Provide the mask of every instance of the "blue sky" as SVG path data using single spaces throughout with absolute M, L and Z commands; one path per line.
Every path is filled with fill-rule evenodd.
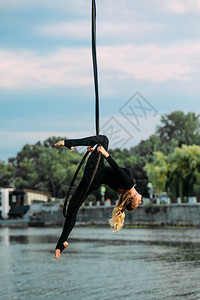
M 52 0 L 7 0 L 0 2 L 0 120 L 0 159 L 5 160 L 14 156 L 27 143 L 34 143 L 53 135 L 74 138 L 95 134 L 94 111 L 94 92 L 91 53 L 91 14 L 91 0 L 56 1 Z M 106 134 L 110 137 L 110 147 L 129 147 L 134 146 L 154 132 L 155 126 L 159 124 L 160 115 L 176 110 L 191 111 L 199 113 L 200 109 L 199 95 L 200 91 L 200 17 L 200 0 L 150 0 L 146 1 L 142 0 L 114 0 L 96 0 L 97 8 L 97 49 L 99 73 L 100 105 L 100 113 L 101 133 Z M 124 105 L 126 109 L 134 108 L 135 115 L 121 112 Z M 110 130 L 117 133 L 118 137 L 110 134 Z M 141 108 L 140 104 L 146 107 L 145 113 Z

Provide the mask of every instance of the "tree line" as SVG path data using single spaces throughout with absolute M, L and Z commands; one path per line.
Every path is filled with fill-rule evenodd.
M 142 141 L 136 146 L 129 149 L 110 149 L 109 152 L 121 167 L 126 167 L 131 170 L 135 180 L 137 190 L 144 196 L 148 197 L 148 190 L 147 185 L 149 181 L 153 184 L 155 190 L 158 194 L 165 191 L 173 199 L 191 196 L 200 196 L 200 122 L 199 117 L 196 113 L 190 112 L 186 114 L 181 111 L 176 111 L 161 116 L 160 125 L 157 126 L 154 134 L 147 139 Z M 21 151 L 17 153 L 16 157 L 10 158 L 7 163 L 0 161 L 0 187 L 16 187 L 17 189 L 28 188 L 49 192 L 55 197 L 60 198 L 64 198 L 74 173 L 83 155 L 76 148 L 72 151 L 66 151 L 65 147 L 54 148 L 53 144 L 58 141 L 68 137 L 51 137 L 42 142 L 40 141 L 32 145 L 26 144 Z M 112 199 L 116 199 L 116 193 L 108 187 L 106 190 L 106 196 Z M 100 191 L 95 191 L 95 198 L 100 199 Z M 79 182 L 83 173 L 83 168 L 77 179 L 77 183 Z

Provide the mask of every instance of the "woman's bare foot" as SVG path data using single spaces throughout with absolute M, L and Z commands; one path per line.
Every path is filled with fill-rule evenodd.
M 58 259 L 59 258 L 61 253 L 60 249 L 56 249 L 55 252 L 55 258 Z M 66 247 L 67 249 L 68 243 L 66 240 L 63 244 L 65 249 Z
M 64 140 L 62 140 L 54 144 L 54 146 L 59 147 L 60 146 L 64 146 Z
M 61 253 L 60 249 L 56 249 L 55 252 L 55 258 L 58 259 L 59 258 Z
M 64 140 L 62 140 L 54 144 L 54 146 L 59 147 L 60 146 L 64 146 L 65 144 Z M 76 147 L 73 146 L 69 149 L 72 150 Z
M 66 249 L 68 245 L 68 242 L 66 240 L 63 244 Z

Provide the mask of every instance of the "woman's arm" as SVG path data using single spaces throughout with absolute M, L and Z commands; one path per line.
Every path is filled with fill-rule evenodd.
M 100 147 L 97 147 L 97 151 L 102 153 L 102 154 L 106 159 L 111 167 L 121 176 L 127 181 L 131 182 L 131 184 L 133 180 L 132 177 L 128 176 L 127 174 L 117 163 L 109 154 L 102 146 L 98 146 Z
M 106 136 L 102 135 L 98 135 L 96 136 L 90 136 L 85 138 L 77 139 L 71 139 L 59 141 L 59 142 L 54 145 L 57 146 L 64 146 L 71 150 L 72 147 L 81 146 L 89 146 L 93 147 L 97 144 L 101 144 L 105 148 L 107 149 L 108 145 L 108 139 Z

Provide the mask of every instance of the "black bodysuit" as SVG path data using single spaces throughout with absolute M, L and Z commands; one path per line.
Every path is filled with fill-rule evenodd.
M 84 198 L 85 191 L 92 175 L 98 159 L 99 152 L 95 149 L 91 154 L 87 161 L 84 171 L 83 177 L 75 192 L 70 200 L 69 205 L 67 210 L 67 214 L 63 230 L 60 238 L 57 244 L 56 249 L 60 249 L 62 251 L 64 248 L 63 244 L 67 239 L 76 222 L 76 216 L 80 207 L 89 194 L 93 191 L 99 188 L 101 184 L 105 184 L 117 191 L 119 189 L 130 190 L 134 186 L 134 182 L 131 173 L 129 169 L 119 167 L 117 163 L 113 160 L 110 154 L 106 159 L 110 166 L 105 166 L 104 161 L 103 155 L 101 155 L 100 163 L 98 169 L 91 186 L 86 196 Z M 99 135 L 80 139 L 75 139 L 65 140 L 65 146 L 70 149 L 73 146 L 90 146 L 92 147 L 98 144 L 102 145 L 106 151 L 108 148 L 108 138 L 104 135 Z

